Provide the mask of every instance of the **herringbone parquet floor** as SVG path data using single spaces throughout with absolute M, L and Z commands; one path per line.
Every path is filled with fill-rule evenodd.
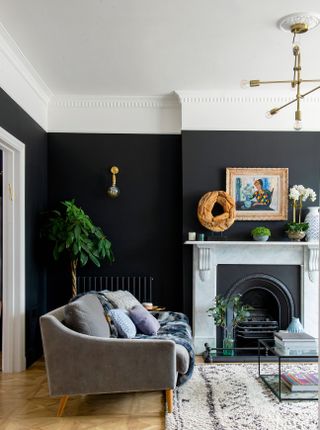
M 17 374 L 4 374 L 0 372 L 0 430 L 98 430 L 102 429 L 113 430 L 164 430 L 164 401 L 163 394 L 159 392 L 107 395 L 70 397 L 62 418 L 55 417 L 60 399 L 50 398 L 48 394 L 44 362 L 40 360 L 27 370 Z

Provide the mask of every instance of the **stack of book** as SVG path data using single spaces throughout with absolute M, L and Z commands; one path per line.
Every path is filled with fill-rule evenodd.
M 318 350 L 317 346 L 317 342 L 315 338 L 310 335 L 306 333 L 295 333 L 283 331 L 274 332 L 275 347 L 277 351 L 283 355 L 290 355 L 294 356 L 305 355 L 317 355 Z
M 293 373 L 285 373 L 281 375 L 281 379 L 284 384 L 293 392 L 303 391 L 306 392 L 314 392 L 318 390 L 318 386 L 319 382 L 318 375 L 316 372 L 310 373 L 301 372 L 297 373 L 291 372 Z

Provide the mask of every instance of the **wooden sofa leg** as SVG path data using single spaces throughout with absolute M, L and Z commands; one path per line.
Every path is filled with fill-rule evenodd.
M 66 405 L 69 398 L 69 397 L 70 396 L 67 395 L 63 396 L 60 400 L 59 407 L 57 413 L 57 417 L 61 417 L 62 416 Z
M 167 390 L 166 391 L 166 400 L 168 413 L 172 413 L 173 409 L 173 389 L 169 389 Z

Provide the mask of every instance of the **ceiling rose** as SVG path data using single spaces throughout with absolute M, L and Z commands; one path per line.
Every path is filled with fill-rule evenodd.
M 299 24 L 305 24 L 306 28 L 310 31 L 316 27 L 320 24 L 320 14 L 309 12 L 299 12 L 297 13 L 293 13 L 285 16 L 280 19 L 277 24 L 280 30 L 288 32 L 292 32 L 292 26 Z

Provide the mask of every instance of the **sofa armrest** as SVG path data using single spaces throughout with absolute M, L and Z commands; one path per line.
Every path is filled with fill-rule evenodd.
M 81 334 L 66 328 L 55 316 L 47 314 L 41 317 L 40 321 L 50 394 L 54 396 L 62 395 L 140 391 L 161 390 L 174 388 L 176 380 L 176 363 L 175 342 L 168 340 L 144 339 L 124 339 L 102 338 Z

